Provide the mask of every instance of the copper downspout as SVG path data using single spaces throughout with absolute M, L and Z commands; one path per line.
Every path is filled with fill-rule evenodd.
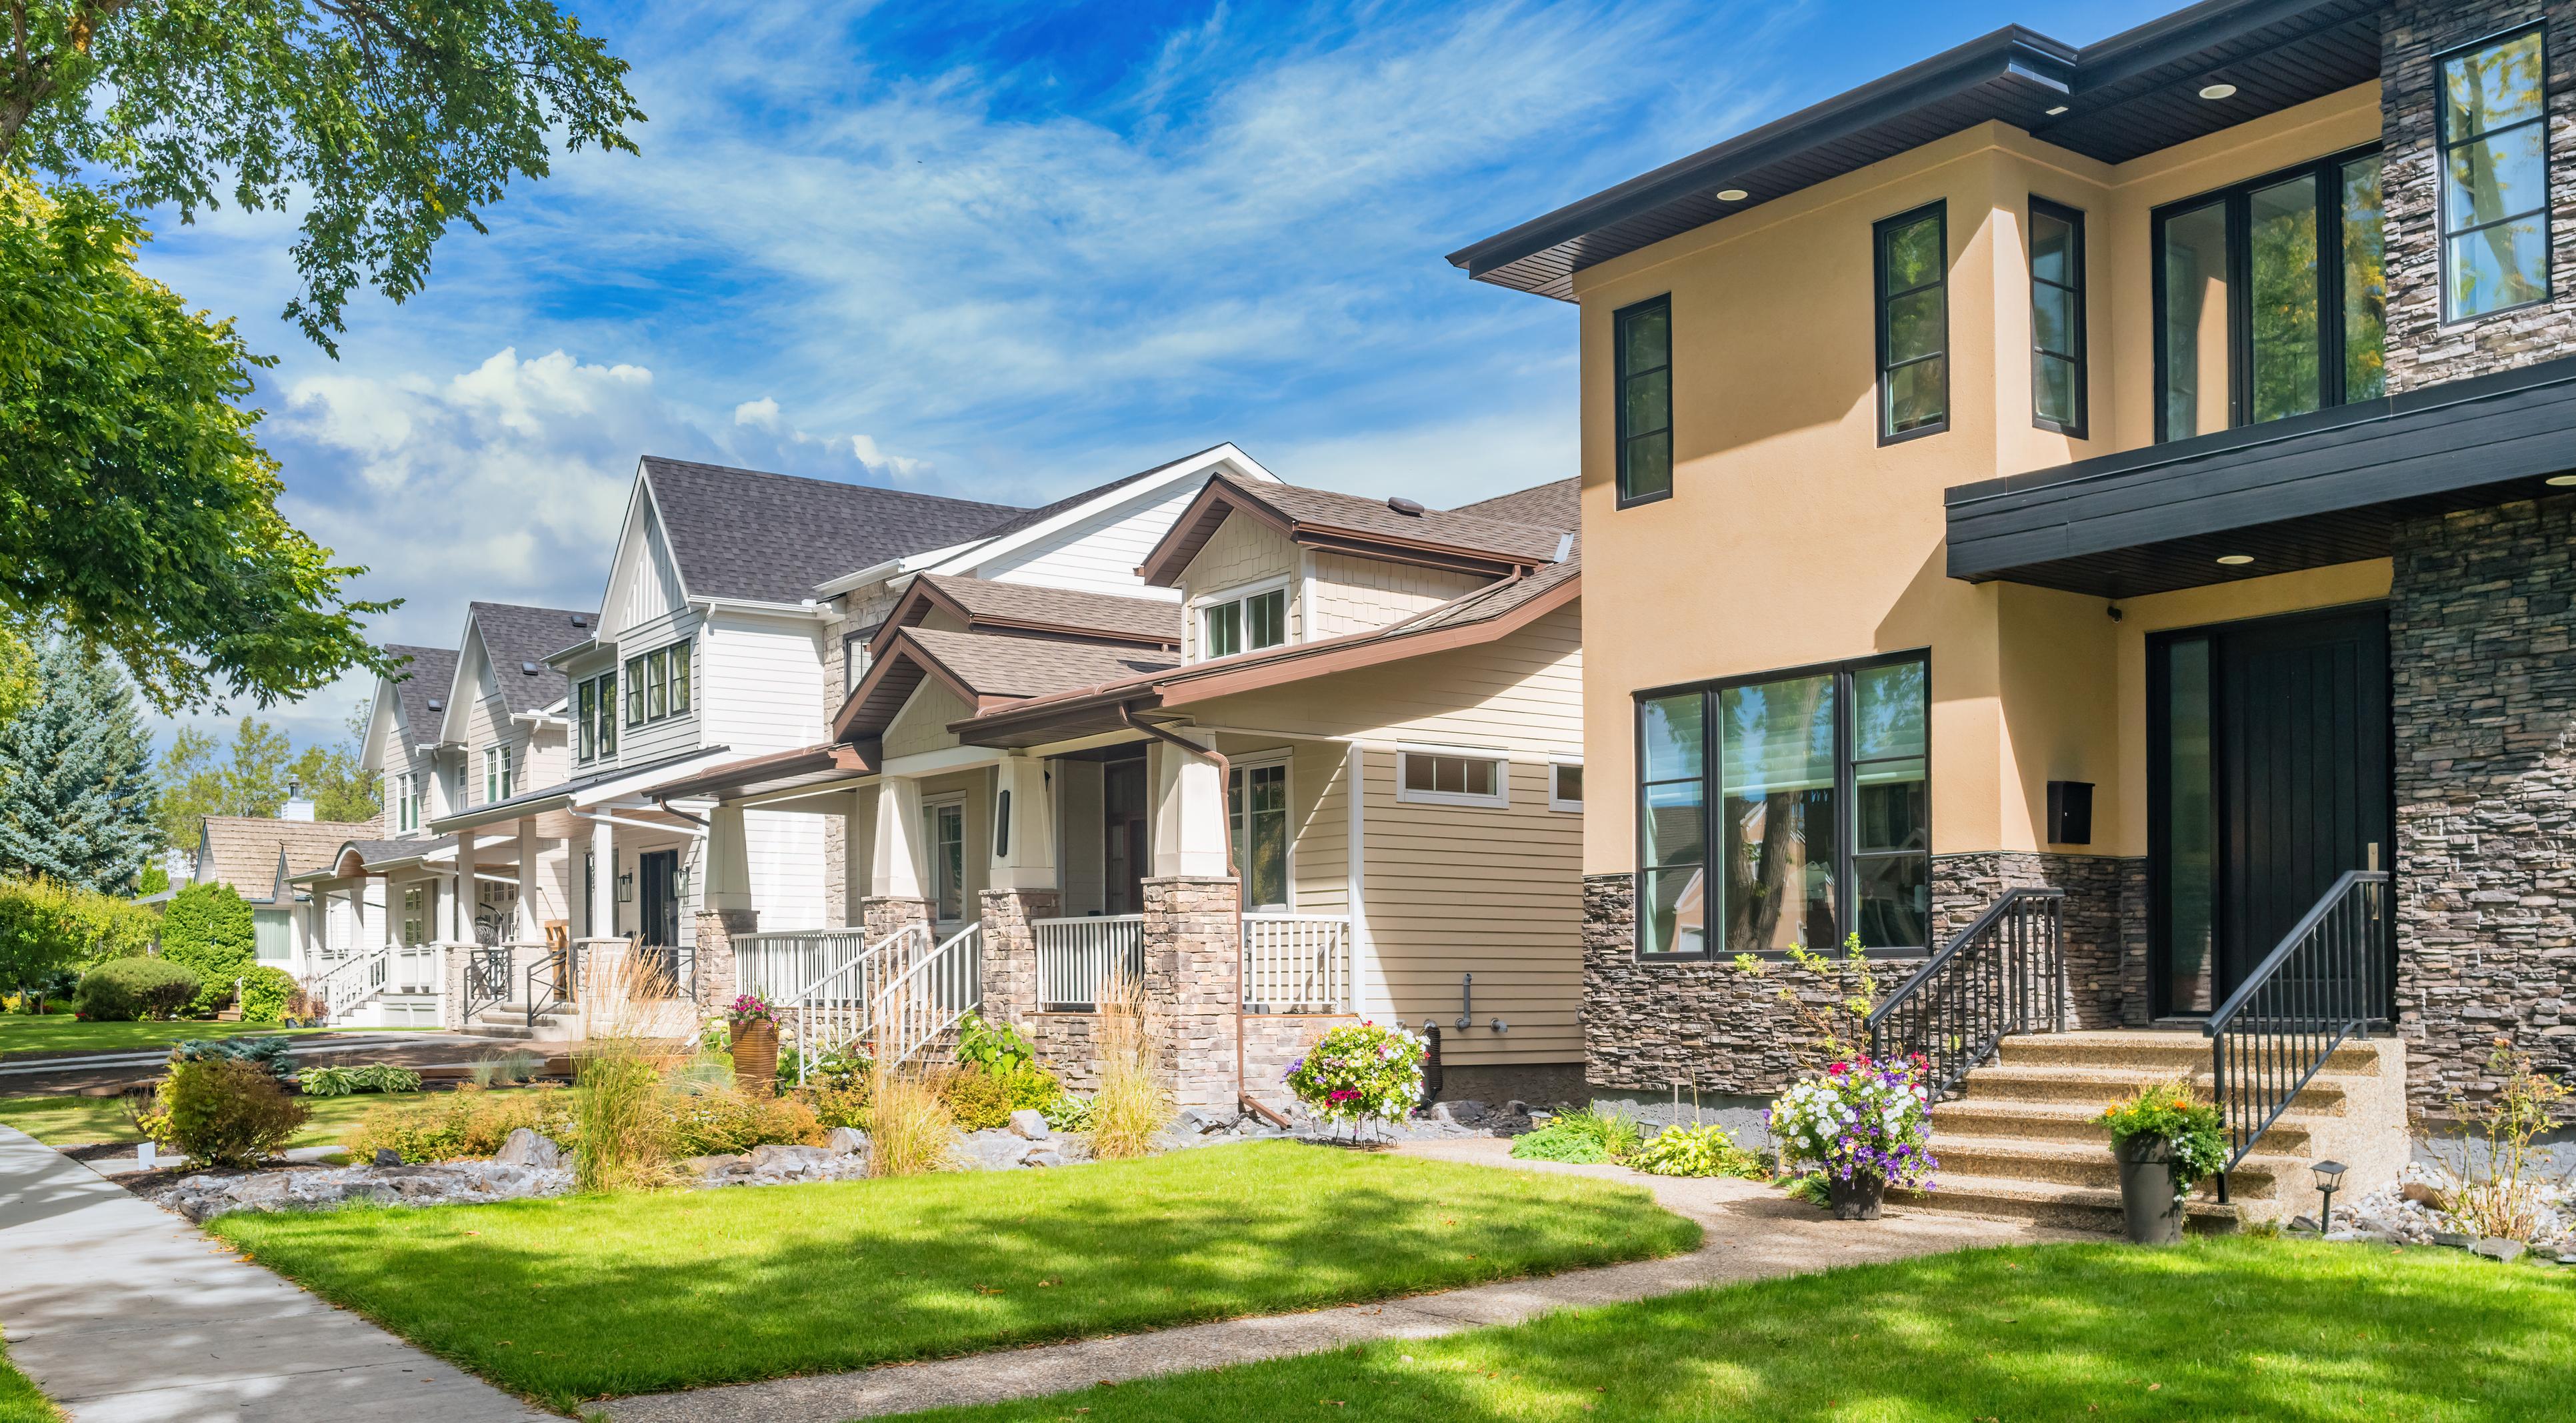
M 1243 886 L 1229 823 L 1225 833 L 1227 873 L 1236 885 L 1237 901 L 1234 916 L 1233 950 L 1238 960 L 1236 1055 L 1238 1104 L 1285 1130 L 1291 1126 L 1288 1120 L 1251 1098 L 1246 1089 L 1246 1065 L 1240 972 L 1244 938 Z M 1227 757 L 1212 748 L 1200 746 L 1156 724 L 1136 719 L 1131 702 L 1119 703 L 1120 721 L 1129 728 L 1216 763 L 1223 795 L 1231 793 L 1231 764 Z

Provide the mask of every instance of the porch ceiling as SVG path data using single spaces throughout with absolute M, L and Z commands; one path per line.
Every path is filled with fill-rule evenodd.
M 2387 398 L 1952 489 L 1947 494 L 1948 573 L 1967 582 L 2010 581 L 2115 599 L 2388 556 L 2395 521 L 2539 496 L 2550 478 L 2576 469 L 2576 356 Z M 2221 565 L 2217 559 L 2241 555 L 2252 561 Z

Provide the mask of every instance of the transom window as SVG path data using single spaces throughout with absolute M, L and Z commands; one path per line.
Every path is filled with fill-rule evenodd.
M 626 724 L 631 727 L 689 713 L 692 693 L 692 643 L 684 640 L 628 660 L 624 664 L 626 680 Z
M 1874 232 L 1881 443 L 1931 434 L 1947 428 L 1946 205 L 1937 203 L 1875 224 Z
M 2442 176 L 2441 232 L 2445 321 L 2460 321 L 2547 300 L 2550 293 L 2550 239 L 2545 41 L 2541 28 L 2445 57 L 2440 64 L 2439 120 Z
M 2033 420 L 2038 427 L 2084 439 L 2088 401 L 2086 349 L 2084 214 L 2034 196 L 2030 202 L 2030 272 L 2032 315 L 2032 380 Z
M 1214 658 L 1281 645 L 1287 641 L 1285 626 L 1286 589 L 1282 587 L 1204 606 L 1201 611 L 1201 658 Z
M 1242 880 L 1245 910 L 1285 910 L 1289 904 L 1288 873 L 1288 765 L 1284 762 L 1233 767 L 1229 778 L 1229 817 L 1237 864 Z
M 1783 951 L 1794 943 L 1827 952 L 1853 931 L 1873 950 L 1923 950 L 1930 944 L 1928 805 L 1928 662 L 1919 653 L 1648 694 L 1639 698 L 1637 948 L 1644 957 L 1678 957 Z
M 1508 805 L 1508 764 L 1503 757 L 1468 751 L 1404 750 L 1399 750 L 1399 800 L 1408 802 L 1496 807 Z
M 2373 150 L 2341 155 L 2159 210 L 2154 220 L 2158 440 L 2174 440 L 2378 397 L 2385 393 L 2386 287 L 2381 154 Z
M 1664 498 L 1672 492 L 1673 438 L 1670 342 L 1670 299 L 1667 294 L 1630 306 L 1614 314 L 1618 502 L 1624 505 Z

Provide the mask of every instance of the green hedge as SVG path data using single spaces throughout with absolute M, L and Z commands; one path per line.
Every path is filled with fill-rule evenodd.
M 90 971 L 80 982 L 79 1011 L 88 1018 L 104 1021 L 130 1021 L 143 1018 L 169 1018 L 190 1005 L 203 990 L 202 976 L 184 965 L 154 958 L 116 958 Z

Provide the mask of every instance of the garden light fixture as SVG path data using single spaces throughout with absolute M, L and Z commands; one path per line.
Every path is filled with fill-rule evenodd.
M 2315 1185 L 2325 1199 L 2320 1214 L 2320 1235 L 2331 1229 L 2331 1200 L 2347 1167 L 2342 1163 L 2331 1160 L 2320 1160 L 2311 1165 Z

